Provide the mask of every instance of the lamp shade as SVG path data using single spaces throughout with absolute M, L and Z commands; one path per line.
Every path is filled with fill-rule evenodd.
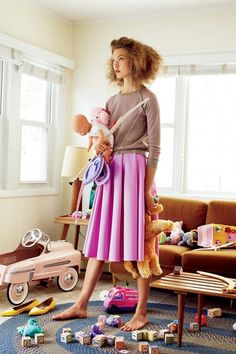
M 67 146 L 66 145 L 65 151 L 62 169 L 61 176 L 64 177 L 73 177 L 82 178 L 84 169 L 88 163 L 90 158 L 92 157 L 92 155 L 85 147 Z

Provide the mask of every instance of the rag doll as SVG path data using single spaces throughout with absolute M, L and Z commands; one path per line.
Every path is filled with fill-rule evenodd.
M 82 114 L 78 114 L 74 116 L 72 122 L 73 130 L 82 136 L 88 134 L 88 149 L 89 151 L 93 145 L 95 147 L 101 143 L 109 142 L 110 144 L 106 150 L 103 153 L 104 160 L 108 163 L 110 162 L 110 157 L 112 153 L 112 148 L 114 141 L 114 139 L 112 135 L 107 138 L 107 134 L 109 133 L 108 125 L 109 121 L 109 115 L 107 111 L 102 108 L 96 107 L 89 113 L 90 121 Z

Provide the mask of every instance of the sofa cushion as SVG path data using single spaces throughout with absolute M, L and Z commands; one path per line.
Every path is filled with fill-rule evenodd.
M 177 265 L 181 265 L 181 257 L 184 253 L 189 251 L 189 247 L 182 246 L 163 244 L 165 245 L 159 245 L 159 259 L 163 272 L 166 274 L 173 271 L 174 267 Z
M 176 198 L 162 196 L 159 202 L 163 205 L 164 211 L 158 216 L 162 219 L 169 219 L 173 221 L 183 221 L 183 231 L 189 231 L 195 229 L 199 226 L 205 224 L 206 215 L 207 211 L 207 203 L 202 201 L 190 199 Z
M 215 223 L 228 225 L 232 226 L 236 226 L 236 204 L 235 202 L 227 201 L 219 201 L 215 200 L 217 201 L 210 201 L 208 205 L 208 207 L 205 224 Z
M 194 250 L 187 252 L 182 255 L 182 266 L 184 271 L 189 272 L 195 272 L 198 270 L 215 273 L 225 276 L 236 278 L 236 249 L 223 249 L 216 251 L 210 251 L 212 250 L 206 251 L 207 250 L 202 251 Z

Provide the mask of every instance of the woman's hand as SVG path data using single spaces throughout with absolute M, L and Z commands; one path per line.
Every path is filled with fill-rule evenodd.
M 98 143 L 94 146 L 96 154 L 98 155 L 103 153 L 105 150 L 113 148 L 112 147 L 108 139 L 107 141 L 104 141 L 100 143 Z
M 152 215 L 156 209 L 156 205 L 154 201 L 153 197 L 150 191 L 148 192 L 147 193 L 146 191 L 145 196 L 146 212 L 150 215 Z

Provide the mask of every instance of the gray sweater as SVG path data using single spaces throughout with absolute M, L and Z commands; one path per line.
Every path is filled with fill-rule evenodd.
M 119 93 L 110 97 L 106 103 L 106 108 L 110 115 L 110 128 L 114 125 L 116 121 L 130 109 L 146 98 L 150 99 L 145 105 L 138 108 L 114 131 L 114 145 L 113 150 L 115 154 L 120 153 L 137 153 L 145 155 L 148 151 L 148 165 L 156 168 L 160 153 L 160 118 L 158 101 L 154 93 L 144 86 L 141 89 L 141 90 L 126 94 Z M 146 144 L 141 141 L 143 137 L 147 137 L 146 141 L 149 143 Z

